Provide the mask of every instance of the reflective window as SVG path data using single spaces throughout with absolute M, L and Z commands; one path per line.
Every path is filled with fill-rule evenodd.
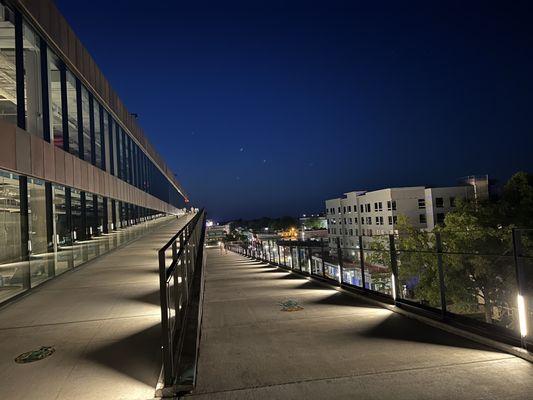
M 26 120 L 26 130 L 31 133 L 38 135 L 39 137 L 43 137 L 42 100 L 41 74 L 40 57 L 40 38 L 25 22 L 23 25 L 23 43 L 24 53 L 23 57 L 24 63 L 24 80 Z
M 74 266 L 77 266 L 83 263 L 83 246 L 79 243 L 84 237 L 84 227 L 82 211 L 81 195 L 80 191 L 74 189 L 70 189 L 71 209 L 72 239 L 73 237 L 73 256 Z
M 27 289 L 27 273 L 28 263 L 24 261 L 24 256 L 22 252 L 22 238 L 21 225 L 20 200 L 19 177 L 14 174 L 0 170 L 0 221 L 2 228 L 0 232 L 0 301 L 3 301 Z
M 29 240 L 30 274 L 31 286 L 33 287 L 49 279 L 54 276 L 53 259 L 53 253 L 48 253 L 47 223 L 46 212 L 46 191 L 44 181 L 36 179 L 28 178 L 28 200 Z
M 67 203 L 68 199 L 67 198 L 66 188 L 60 185 L 54 185 L 52 187 L 52 201 L 53 205 L 52 209 L 53 235 L 53 247 L 55 258 L 55 274 L 57 275 L 71 268 L 72 268 L 72 238 L 69 218 L 67 212 L 68 208 Z
M 109 116 L 107 112 L 102 107 L 101 111 L 102 115 L 103 130 L 104 148 L 105 149 L 104 153 L 103 169 L 107 171 L 111 171 L 110 156 L 110 143 L 109 120 Z
M 79 157 L 78 118 L 77 99 L 76 82 L 75 78 L 71 72 L 67 70 L 66 73 L 66 82 L 67 100 L 68 122 L 68 138 L 69 152 Z
M 61 76 L 59 60 L 55 54 L 52 51 L 48 50 L 48 83 L 49 103 L 50 125 L 51 138 L 55 146 L 63 148 L 63 121 L 62 114 L 63 116 L 61 93 Z
M 83 159 L 87 161 L 87 162 L 91 162 L 92 158 L 91 145 L 90 116 L 89 94 L 86 88 L 82 84 L 81 88 L 82 122 L 82 126 L 81 126 L 83 137 Z
M 93 197 L 93 195 L 89 193 L 85 193 L 85 202 L 86 224 L 86 237 L 91 237 L 97 233 L 97 224 L 95 204 Z
M 2 89 L 0 92 L 0 118 L 16 125 L 17 123 L 16 77 L 15 58 L 15 39 L 14 16 L 13 12 L 5 6 L 0 3 L 0 21 L 2 25 L 2 32 L 0 44 L 0 58 L 1 62 L 0 75 L 0 81 Z
M 102 124 L 100 113 L 100 106 L 98 102 L 94 101 L 93 103 L 94 115 L 94 127 L 95 155 L 94 153 L 95 164 L 98 168 L 102 168 L 102 129 L 101 122 Z

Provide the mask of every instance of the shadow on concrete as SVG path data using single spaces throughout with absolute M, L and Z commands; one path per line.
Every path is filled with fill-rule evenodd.
M 278 276 L 272 278 L 274 279 L 293 280 L 305 280 L 306 278 L 297 275 L 289 272 L 287 272 L 286 275 Z
M 107 342 L 89 351 L 85 356 L 88 360 L 95 362 L 112 369 L 155 388 L 162 364 L 160 344 L 161 334 L 160 324 L 156 325 L 114 342 Z
M 132 300 L 141 302 L 158 306 L 159 308 L 160 304 L 160 294 L 159 290 L 157 290 L 152 292 L 146 293 L 140 295 L 136 295 L 129 298 Z
M 358 298 L 349 296 L 342 293 L 335 293 L 330 296 L 328 296 L 312 302 L 314 304 L 320 305 L 343 306 L 349 307 L 353 307 L 376 308 L 381 309 L 383 308 Z
M 362 332 L 359 332 L 358 335 L 369 338 L 378 338 L 394 340 L 433 344 L 452 347 L 471 349 L 501 353 L 500 351 L 487 347 L 483 345 L 427 325 L 420 322 L 395 313 L 392 313 L 380 323 Z
M 320 290 L 326 290 L 330 291 L 334 289 L 315 283 L 312 281 L 307 280 L 306 282 L 301 284 L 294 287 L 294 289 L 302 289 L 307 290 L 311 289 Z

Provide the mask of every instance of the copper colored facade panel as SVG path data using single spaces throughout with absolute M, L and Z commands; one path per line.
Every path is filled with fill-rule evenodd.
M 43 140 L 38 137 L 34 135 L 30 135 L 30 142 L 31 164 L 31 171 L 32 169 L 31 175 L 38 178 L 44 178 L 44 159 L 43 150 L 44 152 Z
M 55 172 L 55 152 L 54 145 L 43 140 L 43 147 L 44 169 L 44 179 L 50 181 L 55 181 L 56 177 Z
M 24 174 L 31 175 L 32 172 L 31 167 L 31 143 L 30 134 L 21 129 L 16 128 L 16 168 L 17 172 Z
M 66 180 L 65 155 L 66 153 L 62 150 L 56 147 L 54 148 L 55 170 L 55 178 L 56 182 L 64 185 L 68 185 Z
M 16 128 L 14 125 L 8 124 L 2 122 L 0 125 L 0 135 L 2 138 L 2 144 L 0 147 L 0 167 L 6 169 L 12 170 L 16 170 Z

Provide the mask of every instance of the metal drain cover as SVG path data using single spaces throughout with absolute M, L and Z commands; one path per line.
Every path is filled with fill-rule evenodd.
M 281 308 L 281 311 L 298 311 L 303 310 L 303 307 L 299 305 L 298 301 L 293 299 L 289 299 L 285 300 L 280 303 L 279 304 Z
M 15 358 L 15 363 L 28 363 L 41 360 L 50 356 L 55 352 L 55 348 L 52 346 L 41 346 L 38 350 L 34 350 L 20 354 L 19 356 Z

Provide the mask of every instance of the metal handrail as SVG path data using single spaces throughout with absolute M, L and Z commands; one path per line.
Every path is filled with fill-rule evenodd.
M 184 387 L 191 389 L 194 384 L 195 373 L 191 382 L 190 376 L 184 382 L 181 376 L 184 368 L 189 368 L 191 361 L 196 366 L 196 351 L 191 359 L 190 354 L 183 355 L 184 345 L 190 332 L 199 332 L 200 314 L 199 306 L 202 294 L 202 270 L 206 212 L 202 209 L 162 247 L 158 250 L 159 264 L 161 314 L 162 333 L 163 386 L 172 392 Z M 167 266 L 167 253 L 168 249 L 172 249 L 170 265 Z M 182 366 L 186 363 L 187 367 Z

